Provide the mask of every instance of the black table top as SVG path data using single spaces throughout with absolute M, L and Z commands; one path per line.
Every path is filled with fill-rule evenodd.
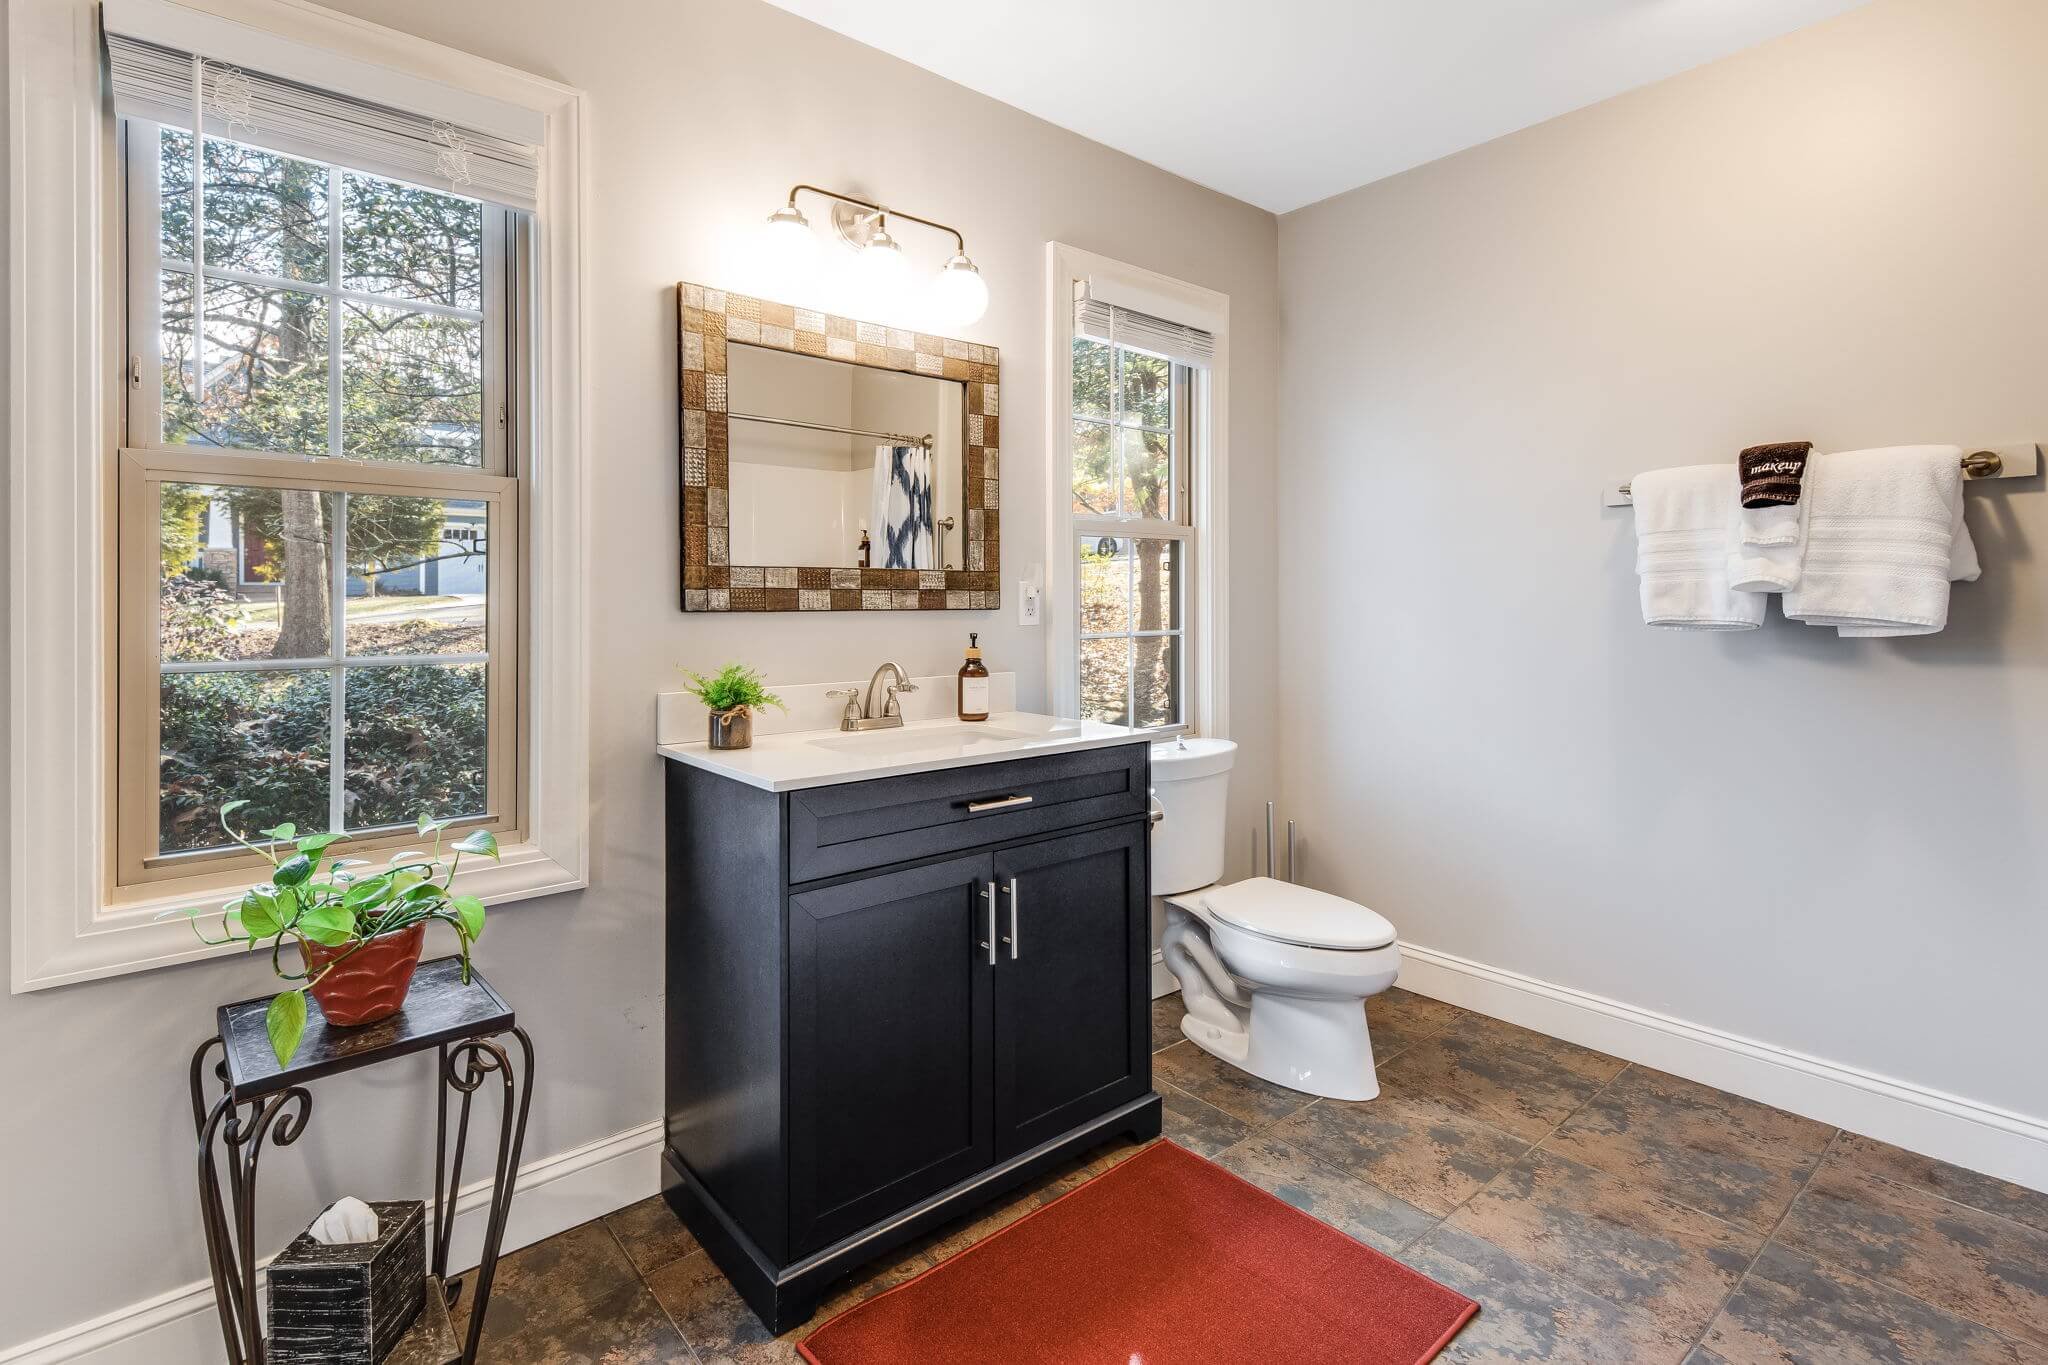
M 420 963 L 405 1003 L 397 1014 L 376 1023 L 346 1028 L 329 1026 L 316 1003 L 309 996 L 305 1032 L 290 1065 L 279 1066 L 267 1033 L 265 1015 L 273 995 L 225 1005 L 218 1010 L 218 1029 L 225 1046 L 230 1085 L 238 1102 L 261 1097 L 307 1081 L 427 1049 L 449 1041 L 504 1032 L 515 1026 L 514 1011 L 474 968 L 466 985 L 461 981 L 459 957 L 451 956 Z

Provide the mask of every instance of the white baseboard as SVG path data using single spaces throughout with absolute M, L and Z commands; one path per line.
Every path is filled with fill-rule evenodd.
M 522 1166 L 506 1231 L 504 1251 L 525 1246 L 659 1192 L 662 1124 L 652 1122 Z M 222 1344 L 210 1281 L 200 1281 L 123 1307 L 103 1316 L 0 1351 L 0 1365 L 56 1365 L 63 1361 L 98 1365 L 208 1365 L 221 1359 Z M 489 1182 L 485 1180 L 465 1186 L 459 1196 L 450 1265 L 467 1269 L 480 1259 Z
M 1400 987 L 1435 998 L 2034 1189 L 2048 1191 L 2048 1121 L 1887 1077 L 1403 941 Z

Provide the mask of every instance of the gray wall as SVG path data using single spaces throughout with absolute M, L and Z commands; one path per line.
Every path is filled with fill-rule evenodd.
M 1233 684 L 1247 756 L 1239 789 L 1246 803 L 1271 785 L 1271 571 L 1277 227 L 1272 216 L 1177 179 L 751 0 L 644 0 L 576 6 L 552 0 L 355 0 L 338 8 L 585 88 L 592 455 L 593 884 L 590 891 L 496 910 L 477 956 L 536 1036 L 542 1073 L 526 1152 L 538 1160 L 659 1117 L 662 1003 L 658 761 L 651 753 L 654 694 L 677 687 L 677 669 L 744 659 L 788 683 L 864 677 L 886 653 L 917 674 L 952 673 L 972 628 L 992 668 L 1018 671 L 1023 706 L 1045 701 L 1044 631 L 1015 625 L 1014 582 L 1044 557 L 1044 242 L 1056 238 L 1229 293 L 1233 302 L 1232 468 Z M 993 291 L 990 313 L 967 334 L 1003 349 L 1004 612 L 1000 614 L 687 618 L 677 609 L 675 281 L 733 282 L 760 222 L 797 179 L 867 191 L 962 227 Z M 268 974 L 245 958 L 0 999 L 0 1223 L 38 1233 L 0 1242 L 0 1348 L 201 1278 L 183 1064 L 216 1004 L 267 990 Z M 374 1080 L 321 1084 L 307 1140 L 265 1163 L 273 1195 L 264 1220 L 274 1242 L 314 1213 L 320 1194 L 423 1189 L 431 1147 L 421 1069 L 396 1066 Z
M 1971 488 L 1968 515 L 1986 566 L 1982 582 L 1958 587 L 1949 630 L 1922 640 L 1853 642 L 1774 618 L 1762 632 L 1725 636 L 1651 632 L 1637 614 L 1631 513 L 1600 509 L 1596 490 L 1644 468 L 1730 458 L 1746 443 L 1807 438 L 1827 447 L 2048 439 L 2048 280 L 2042 234 L 2048 215 L 2048 9 L 2032 0 L 1883 0 L 1816 28 L 1282 218 L 1280 589 L 1284 790 L 1303 826 L 1309 879 L 1377 907 L 1413 942 L 2035 1116 L 2048 1116 L 2041 972 L 2048 953 L 2043 802 L 2048 799 L 2048 624 L 2037 548 L 2048 536 L 2048 501 L 2040 478 Z

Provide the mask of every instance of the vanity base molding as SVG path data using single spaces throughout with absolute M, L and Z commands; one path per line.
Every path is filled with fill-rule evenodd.
M 670 1146 L 663 1149 L 663 1195 L 669 1204 L 766 1327 L 778 1335 L 805 1323 L 839 1280 L 861 1266 L 989 1204 L 1014 1189 L 1120 1135 L 1143 1143 L 1162 1134 L 1163 1106 L 1157 1093 L 1149 1093 L 1065 1134 L 1011 1158 L 791 1265 L 778 1265 L 752 1241 Z

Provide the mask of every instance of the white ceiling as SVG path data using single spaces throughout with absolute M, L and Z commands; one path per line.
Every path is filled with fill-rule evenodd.
M 1253 0 L 770 0 L 787 10 L 1154 165 L 1275 212 L 1284 212 L 1685 70 L 1849 9 L 1861 0 Z

